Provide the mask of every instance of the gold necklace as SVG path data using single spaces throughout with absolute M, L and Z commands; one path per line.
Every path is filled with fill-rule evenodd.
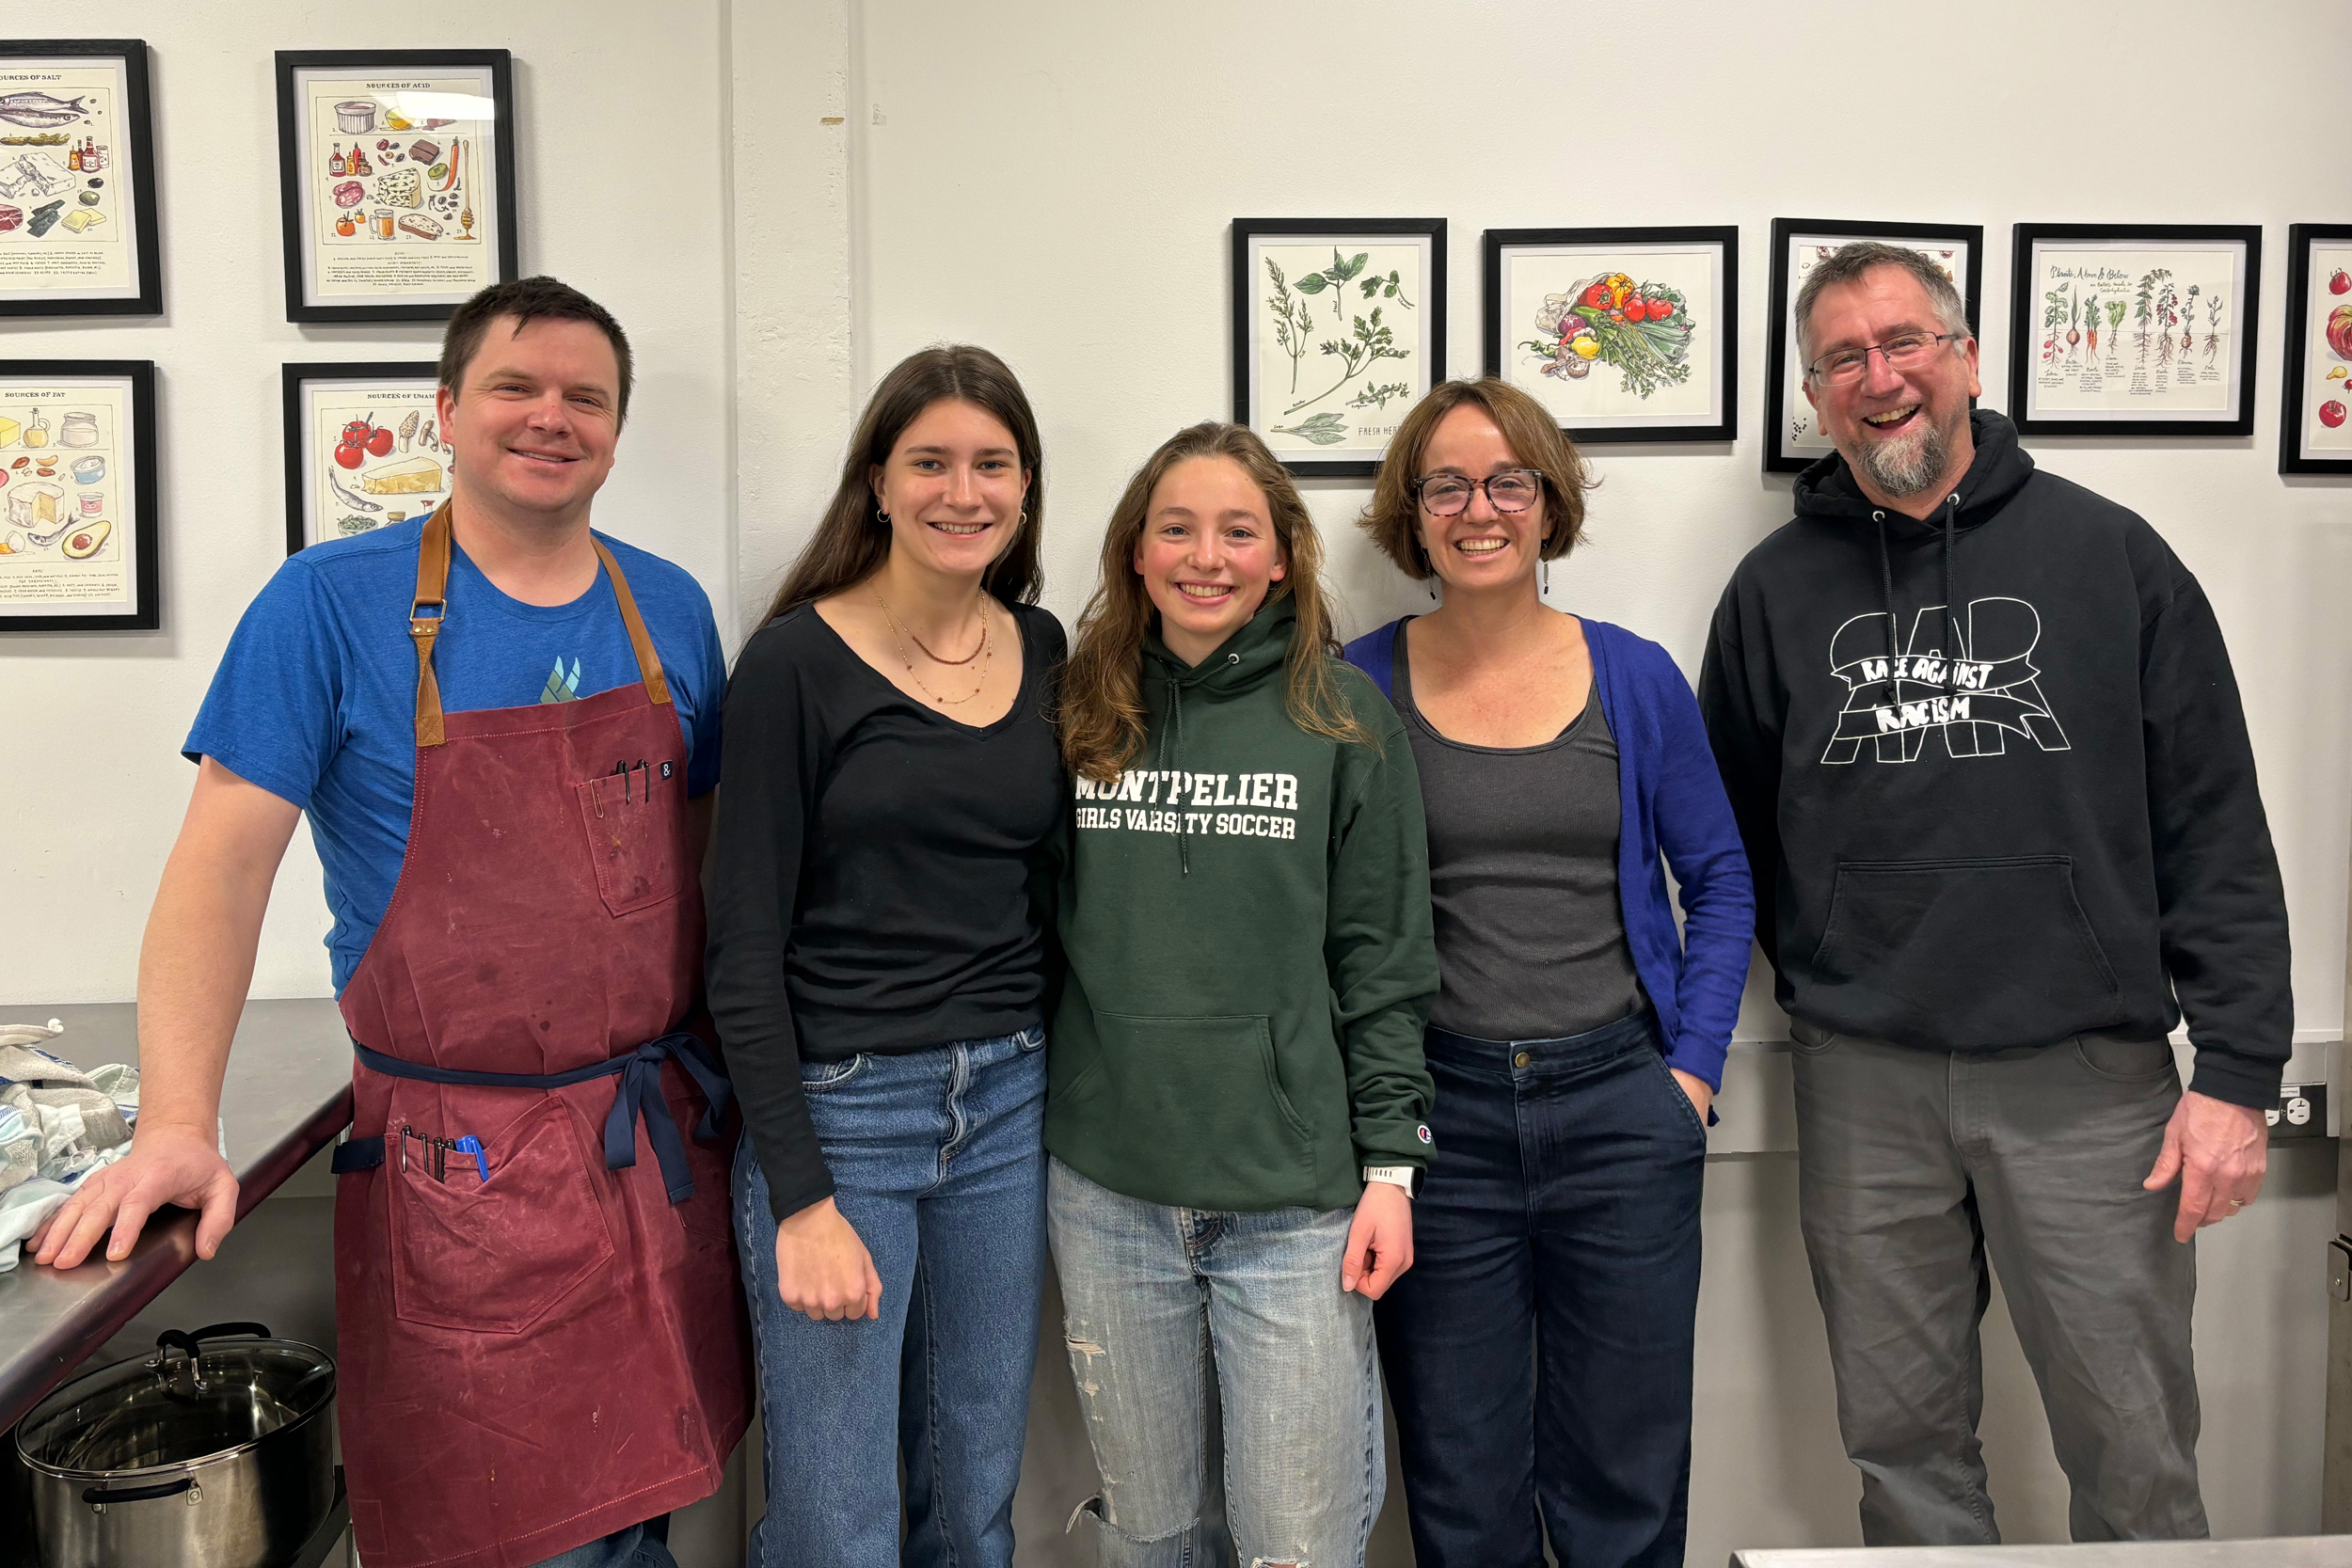
M 902 626 L 876 586 L 871 590 L 894 632 L 894 641 L 910 679 L 928 699 L 942 706 L 961 705 L 976 698 L 985 687 L 993 658 L 993 640 L 983 604 L 981 610 L 981 640 L 974 654 L 960 661 L 938 659 L 909 629 Z M 917 673 L 905 646 L 909 639 L 938 663 L 959 665 L 969 664 L 974 657 L 982 658 L 978 678 L 973 690 L 960 697 L 946 697 L 932 691 Z

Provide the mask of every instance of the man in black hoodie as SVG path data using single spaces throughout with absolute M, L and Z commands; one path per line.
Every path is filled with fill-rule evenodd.
M 1829 257 L 1805 282 L 1795 309 L 1808 396 L 1837 449 L 1796 482 L 1796 517 L 1747 555 L 1715 615 L 1699 696 L 1753 865 L 1759 935 L 1794 1037 L 1803 1229 L 1829 1335 L 1843 1438 L 1864 1479 L 1861 1523 L 1870 1544 L 1996 1543 L 1976 1431 L 1981 1395 L 1978 1330 L 1995 1263 L 2068 1476 L 2075 1540 L 2199 1537 L 2207 1531 L 2194 1466 L 2199 1408 L 2190 1349 L 2194 1233 L 2254 1198 L 2292 1026 L 2285 907 L 2238 696 L 2218 626 L 2199 584 L 2143 519 L 2034 466 L 1999 413 L 1975 411 L 1978 350 L 1951 280 L 1914 250 L 1865 241 Z M 2197 1052 L 2193 1089 L 2182 1092 L 2166 1037 L 2185 1011 Z

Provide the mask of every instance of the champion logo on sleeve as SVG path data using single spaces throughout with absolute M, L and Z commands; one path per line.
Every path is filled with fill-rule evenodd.
M 1430 1130 L 1426 1124 L 1417 1124 L 1415 1131 L 1416 1135 L 1419 1141 L 1425 1145 L 1433 1145 L 1433 1137 Z

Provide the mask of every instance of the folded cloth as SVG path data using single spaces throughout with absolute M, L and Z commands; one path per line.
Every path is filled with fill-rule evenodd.
M 99 1165 L 101 1153 L 129 1144 L 137 1102 L 137 1070 L 117 1063 L 87 1073 L 38 1046 L 63 1033 L 62 1023 L 54 1019 L 46 1025 L 0 1025 L 0 1195 L 36 1178 L 69 1180 Z

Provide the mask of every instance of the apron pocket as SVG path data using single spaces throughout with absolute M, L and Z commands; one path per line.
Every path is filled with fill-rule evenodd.
M 522 1332 L 611 1260 L 615 1251 L 600 1197 L 590 1180 L 587 1150 L 565 1103 L 550 1095 L 485 1145 L 490 1179 L 481 1181 L 470 1156 L 450 1156 L 445 1181 L 437 1181 L 412 1142 L 403 1169 L 398 1123 L 387 1127 L 392 1281 L 396 1313 L 404 1321 L 448 1329 L 504 1334 Z
M 666 902 L 681 892 L 683 820 L 675 785 L 668 785 L 659 802 L 650 798 L 643 771 L 635 775 L 603 775 L 573 784 L 580 816 L 601 898 L 612 916 L 626 915 Z

